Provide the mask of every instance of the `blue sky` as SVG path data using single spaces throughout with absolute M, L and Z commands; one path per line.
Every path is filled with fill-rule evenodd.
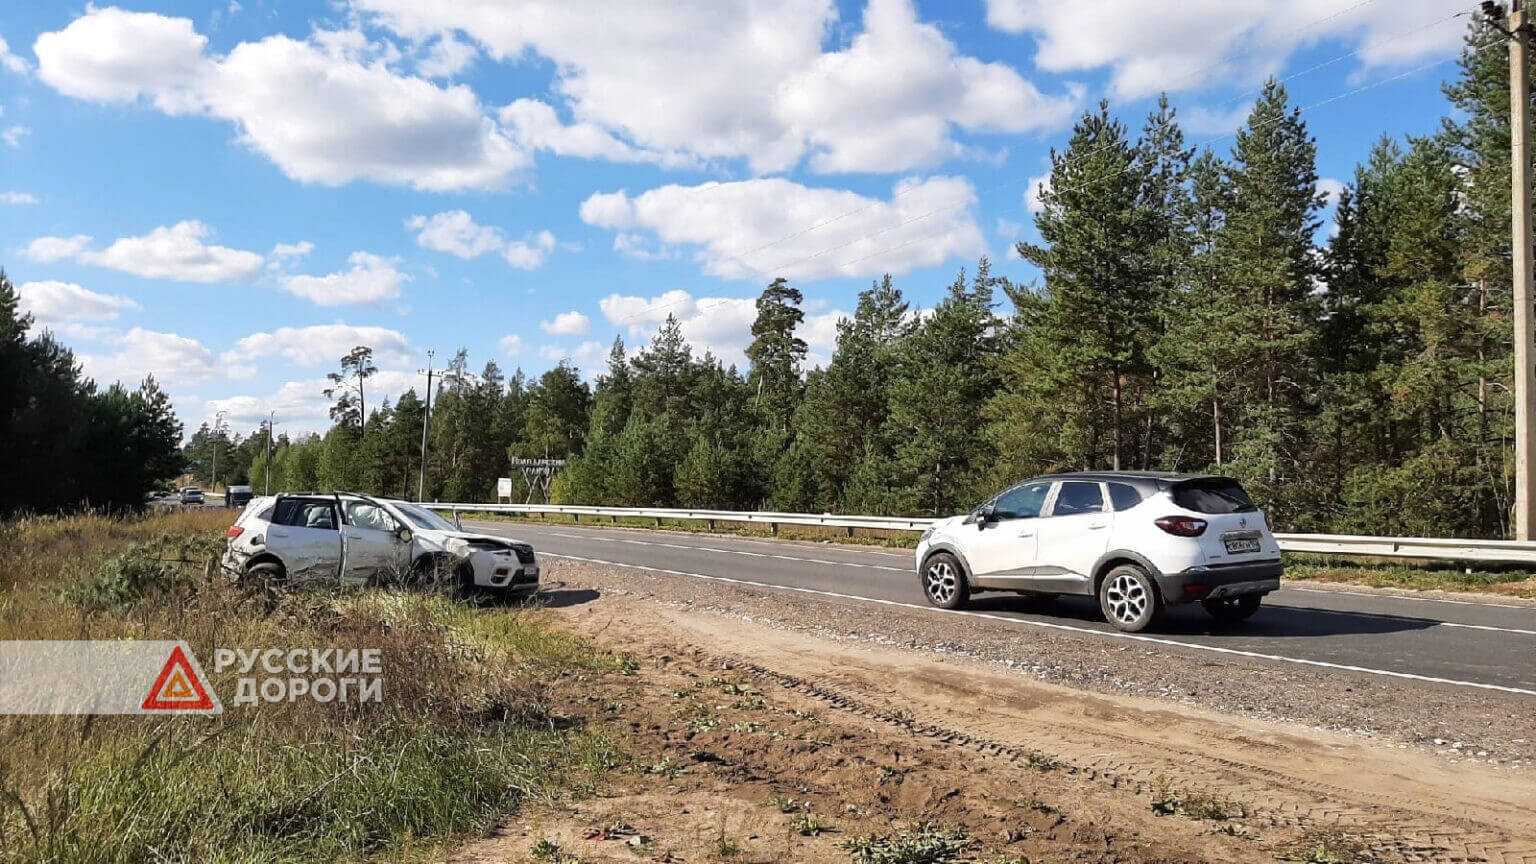
M 394 396 L 413 383 L 429 349 L 536 374 L 564 357 L 595 374 L 615 334 L 638 346 L 671 311 L 697 345 L 739 364 L 758 290 L 780 273 L 803 289 L 813 362 L 829 355 L 836 319 L 883 270 L 919 305 L 932 304 L 959 268 L 988 253 L 998 273 L 1024 282 L 1036 276 L 1008 250 L 1032 234 L 1029 194 L 1078 114 L 1102 97 L 1135 129 L 1161 90 L 1169 91 L 1191 141 L 1223 151 L 1266 74 L 1283 77 L 1318 142 L 1320 186 L 1337 188 L 1380 135 L 1424 134 L 1437 126 L 1470 4 L 1435 0 L 1111 0 L 1075 5 L 1038 0 L 698 2 L 462 0 L 135 2 L 112 6 L 21 0 L 0 6 L 0 259 L 38 320 L 72 347 L 98 382 L 156 374 L 190 427 L 220 411 L 241 432 L 274 409 L 287 431 L 324 428 L 323 377 L 353 344 L 373 344 L 381 370 L 375 391 Z

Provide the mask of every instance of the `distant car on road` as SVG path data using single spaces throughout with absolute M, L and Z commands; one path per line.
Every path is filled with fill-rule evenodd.
M 228 507 L 244 507 L 255 497 L 252 487 L 248 485 L 232 485 L 226 488 L 225 500 Z
M 183 505 L 202 505 L 204 502 L 204 495 L 201 489 L 196 486 L 187 486 L 180 489 L 180 503 Z
M 235 576 L 281 581 L 338 581 L 343 584 L 450 584 L 466 593 L 479 590 L 508 594 L 530 593 L 539 587 L 540 568 L 532 547 L 527 543 L 462 530 L 435 513 L 411 503 L 346 492 L 284 494 L 254 498 L 227 531 L 228 547 L 222 563 L 225 570 Z
M 1154 623 L 1168 605 L 1198 601 L 1217 619 L 1228 622 L 1244 620 L 1256 612 L 1266 594 L 1279 588 L 1283 568 L 1280 550 L 1265 518 L 1236 480 L 1224 477 L 1145 472 L 1083 472 L 1036 477 L 1004 491 L 969 514 L 938 521 L 921 538 L 916 554 L 921 585 L 930 604 L 947 609 L 962 608 L 976 591 L 1009 591 L 1036 596 L 1075 595 L 1096 596 L 1106 620 L 1120 630 L 1136 632 Z

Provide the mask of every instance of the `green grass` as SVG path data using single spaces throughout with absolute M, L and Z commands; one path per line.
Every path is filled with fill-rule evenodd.
M 891 835 L 864 835 L 853 837 L 838 844 L 849 853 L 852 864 L 943 864 L 960 860 L 973 844 L 960 829 L 943 829 L 924 822 L 913 830 Z
M 1511 569 L 1490 570 L 1446 567 L 1443 563 L 1412 564 L 1395 562 L 1330 558 L 1326 556 L 1299 553 L 1287 555 L 1286 578 L 1412 590 L 1437 590 L 1457 592 L 1489 592 L 1536 599 L 1536 573 L 1525 569 Z
M 240 590 L 218 575 L 210 563 L 230 514 L 175 514 L 127 520 L 92 516 L 27 521 L 0 526 L 0 639 L 96 638 L 186 639 L 203 662 L 226 709 L 217 717 L 0 717 L 0 861 L 57 864 L 180 861 L 200 862 L 425 860 L 486 829 L 526 802 L 551 800 L 589 789 L 625 760 L 616 743 L 555 713 L 555 686 L 564 680 L 614 672 L 623 663 L 546 624 L 540 612 L 516 609 L 480 609 L 439 596 L 398 592 L 315 590 L 274 595 Z M 214 673 L 211 660 L 214 647 L 378 648 L 383 658 L 383 701 L 316 701 L 234 706 L 234 672 Z

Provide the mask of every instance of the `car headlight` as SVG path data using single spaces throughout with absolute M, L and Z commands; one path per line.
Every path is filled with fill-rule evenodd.
M 935 529 L 932 525 L 924 530 L 919 539 L 920 543 L 928 540 L 933 534 Z

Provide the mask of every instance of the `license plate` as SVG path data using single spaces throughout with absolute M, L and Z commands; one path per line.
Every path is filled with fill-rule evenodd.
M 1255 553 L 1260 552 L 1260 545 L 1258 539 L 1225 539 L 1224 542 L 1226 550 L 1230 554 Z

